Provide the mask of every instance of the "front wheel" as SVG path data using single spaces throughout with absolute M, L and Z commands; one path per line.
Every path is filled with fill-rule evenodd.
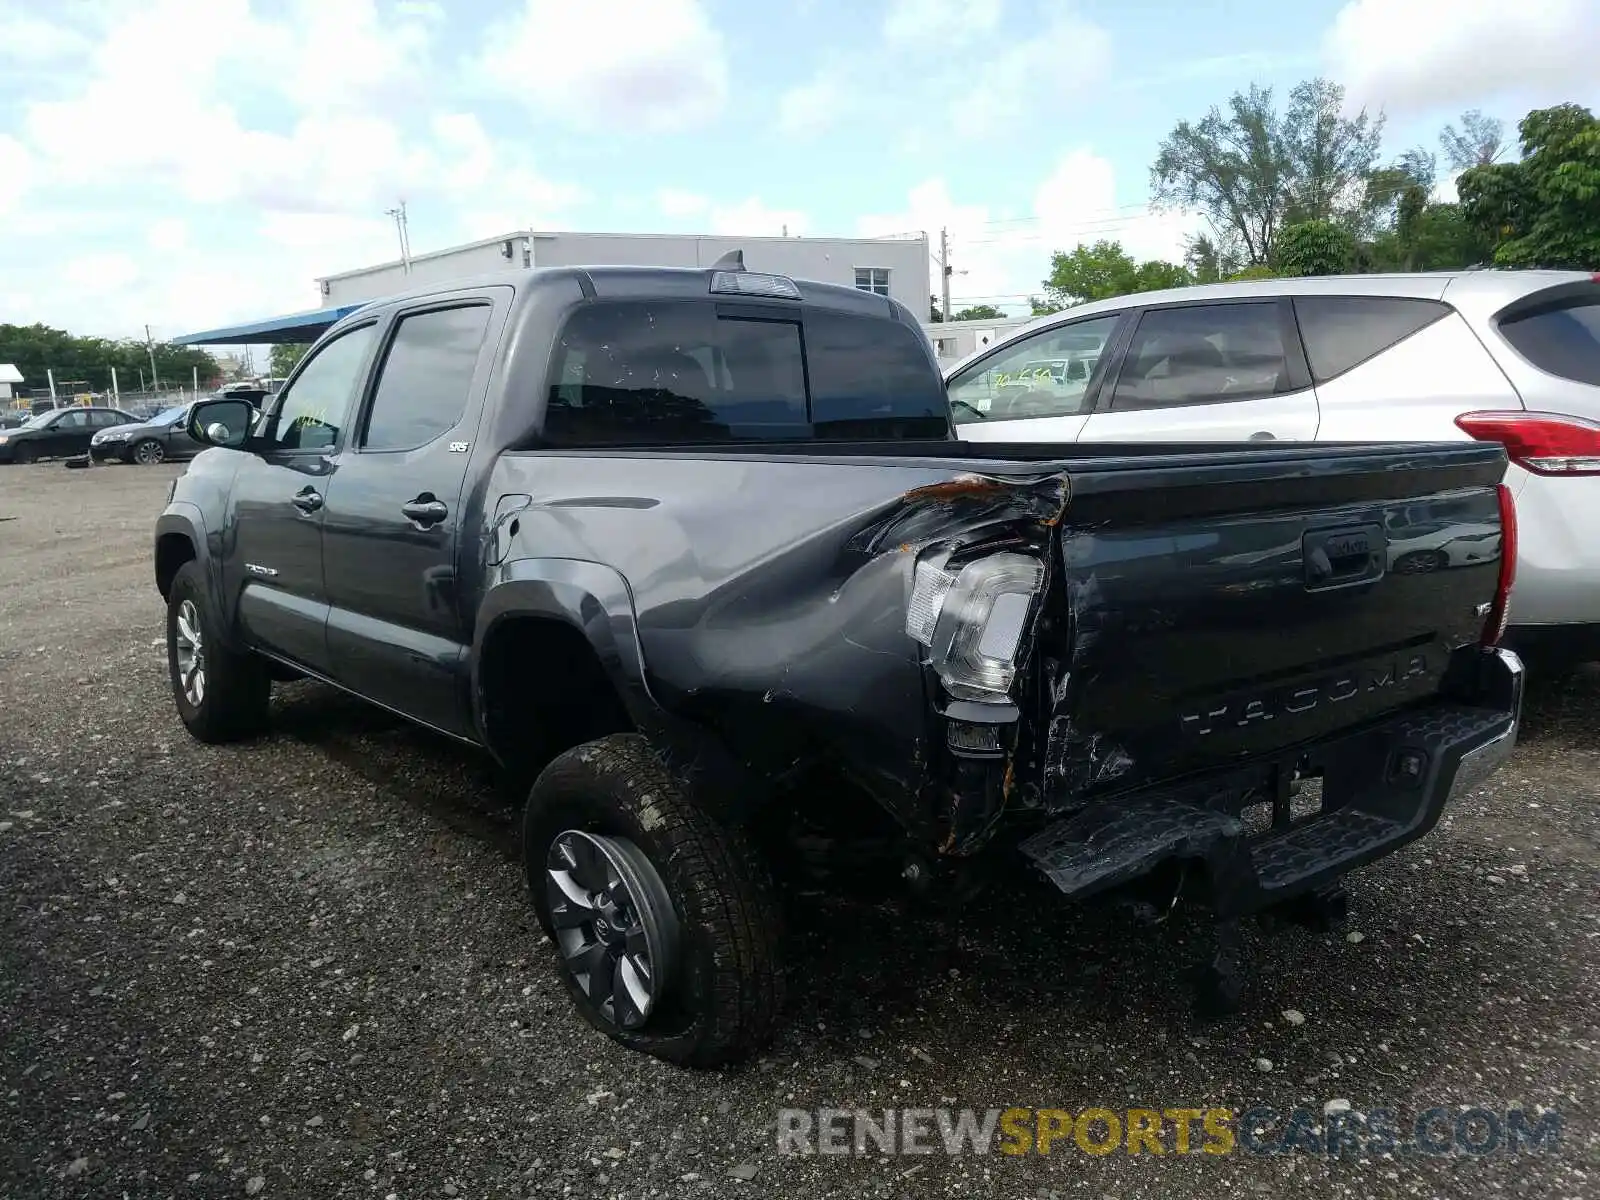
M 538 920 L 555 945 L 558 969 L 578 1010 L 591 1025 L 626 1046 L 684 1066 L 711 1067 L 750 1056 L 770 1039 L 781 1008 L 783 988 L 778 910 L 768 874 L 740 833 L 725 826 L 695 803 L 686 785 L 663 764 L 645 737 L 622 733 L 582 745 L 560 755 L 542 771 L 530 794 L 523 821 L 524 864 Z
M 37 453 L 33 447 L 24 442 L 16 447 L 13 454 L 13 461 L 20 465 L 27 465 L 36 461 Z
M 257 734 L 266 723 L 271 681 L 262 659 L 224 647 L 218 634 L 218 625 L 199 563 L 191 561 L 181 565 L 170 587 L 167 618 L 167 643 L 170 681 L 180 717 L 193 736 L 204 742 L 217 743 L 238 740 Z
M 141 465 L 157 465 L 163 462 L 166 457 L 165 449 L 160 441 L 153 439 L 144 439 L 135 444 L 130 451 L 131 460 Z

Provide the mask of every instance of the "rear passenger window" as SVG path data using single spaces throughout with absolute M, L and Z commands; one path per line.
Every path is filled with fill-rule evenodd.
M 361 446 L 372 451 L 411 450 L 428 444 L 458 424 L 466 406 L 472 380 L 492 308 L 485 304 L 413 314 L 401 318 L 382 365 Z
M 1449 306 L 1433 300 L 1371 296 L 1303 296 L 1293 300 L 1314 383 L 1324 383 L 1349 370 L 1451 313 Z
M 590 304 L 573 312 L 560 338 L 550 381 L 543 441 L 554 446 L 680 443 L 705 441 L 907 436 L 904 419 L 909 413 L 944 437 L 948 435 L 940 377 L 928 347 L 916 332 L 895 322 L 805 313 L 803 321 L 719 313 L 717 304 L 691 301 L 621 301 Z
M 1576 299 L 1503 320 L 1500 324 L 1501 333 L 1517 352 L 1540 370 L 1565 379 L 1592 385 L 1600 385 L 1600 297 Z
M 1142 317 L 1123 362 L 1110 407 L 1114 412 L 1204 403 L 1236 402 L 1272 394 L 1287 387 L 1288 374 L 1277 301 L 1212 305 L 1197 305 L 1148 312 Z
M 816 438 L 949 438 L 948 406 L 941 375 L 927 339 L 921 332 L 899 322 L 852 317 L 816 310 L 807 316 L 805 325 L 806 355 L 810 371 L 811 413 Z

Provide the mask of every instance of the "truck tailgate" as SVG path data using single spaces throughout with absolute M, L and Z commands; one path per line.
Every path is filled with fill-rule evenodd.
M 1070 807 L 1088 795 L 1138 786 L 1305 744 L 1439 694 L 1456 651 L 1478 643 L 1499 576 L 1501 533 L 1498 490 L 1505 459 L 1497 446 L 1299 446 L 1279 452 L 1158 459 L 1101 459 L 1071 472 L 1072 495 L 1059 534 L 1063 584 L 1048 607 L 1038 643 L 1037 702 L 1048 714 L 1037 759 L 1047 808 Z

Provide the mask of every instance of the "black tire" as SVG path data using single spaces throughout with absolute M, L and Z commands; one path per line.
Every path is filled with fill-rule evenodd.
M 720 823 L 695 803 L 684 783 L 666 768 L 649 742 L 638 734 L 617 734 L 581 745 L 556 757 L 534 782 L 523 819 L 524 867 L 538 920 L 555 947 L 547 896 L 545 863 L 552 843 L 562 831 L 573 829 L 628 841 L 643 852 L 664 885 L 680 928 L 672 986 L 640 1029 L 622 1029 L 605 1018 L 555 950 L 557 968 L 577 1008 L 591 1025 L 625 1046 L 683 1066 L 709 1068 L 749 1057 L 770 1040 L 782 1007 L 783 987 L 779 910 L 768 873 L 742 835 Z
M 36 461 L 37 457 L 36 449 L 24 441 L 17 445 L 13 453 L 13 462 L 19 465 L 27 465 Z
M 159 439 L 147 438 L 140 441 L 131 446 L 128 452 L 129 461 L 142 465 L 158 465 L 164 461 L 166 456 L 165 449 Z
M 199 564 L 192 560 L 179 567 L 169 592 L 166 628 L 169 677 L 180 718 L 193 736 L 206 743 L 221 743 L 249 738 L 266 726 L 271 682 L 264 661 L 250 653 L 231 650 L 222 644 L 217 617 Z M 186 692 L 179 664 L 179 619 L 188 603 L 200 621 L 203 690 L 196 704 Z

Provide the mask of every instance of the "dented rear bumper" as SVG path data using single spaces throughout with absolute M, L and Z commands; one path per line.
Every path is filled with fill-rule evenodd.
M 1481 696 L 1475 704 L 1443 702 L 1412 709 L 1284 757 L 1199 779 L 1100 800 L 1023 840 L 1020 850 L 1067 895 L 1081 899 L 1133 882 L 1167 863 L 1181 862 L 1205 875 L 1219 917 L 1248 915 L 1314 890 L 1421 837 L 1434 827 L 1447 804 L 1473 790 L 1509 757 L 1516 743 L 1523 689 L 1524 668 L 1515 654 L 1502 650 L 1485 657 Z M 1287 786 L 1295 770 L 1322 774 L 1320 810 L 1297 819 L 1292 818 Z M 1274 806 L 1272 827 L 1251 832 L 1245 811 L 1264 803 Z

